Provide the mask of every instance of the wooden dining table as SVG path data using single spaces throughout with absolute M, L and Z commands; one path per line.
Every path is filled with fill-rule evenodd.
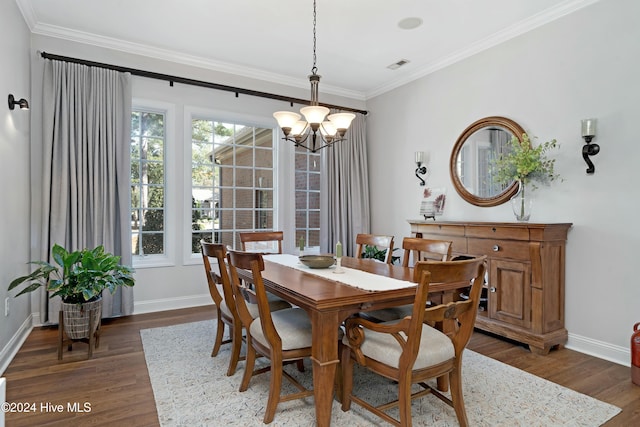
M 314 394 L 317 426 L 321 427 L 330 426 L 336 369 L 339 362 L 338 341 L 340 324 L 354 313 L 413 303 L 415 296 L 415 286 L 397 289 L 377 291 L 369 291 L 340 282 L 340 275 L 336 274 L 335 279 L 319 276 L 310 271 L 306 271 L 270 261 L 266 257 L 263 278 L 268 291 L 305 310 L 309 315 L 312 326 L 312 361 Z M 377 262 L 373 260 L 341 257 L 342 267 L 354 269 L 405 281 L 413 281 L 413 268 Z M 451 285 L 443 284 L 434 284 L 429 290 L 434 292 L 452 290 Z

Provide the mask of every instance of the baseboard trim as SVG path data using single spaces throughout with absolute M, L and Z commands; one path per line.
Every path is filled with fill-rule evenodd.
M 139 302 L 134 302 L 134 310 L 133 314 L 142 314 L 163 311 L 187 308 L 208 305 L 213 305 L 210 294 L 202 294 L 200 295 L 194 295 L 185 297 L 150 300 Z
M 29 335 L 33 327 L 33 318 L 30 314 L 25 320 L 20 327 L 0 352 L 0 375 L 4 374 L 5 371 Z
M 565 347 L 572 350 L 602 359 L 626 366 L 630 366 L 631 357 L 629 348 L 614 345 L 579 335 L 568 333 L 568 340 Z

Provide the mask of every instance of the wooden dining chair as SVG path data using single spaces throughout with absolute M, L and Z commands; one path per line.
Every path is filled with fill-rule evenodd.
M 371 246 L 380 249 L 386 249 L 385 263 L 392 264 L 392 259 L 394 243 L 394 237 L 391 236 L 368 234 L 356 234 L 356 258 L 362 258 L 366 246 Z
M 425 260 L 446 261 L 451 259 L 451 246 L 452 242 L 448 241 L 406 237 L 403 240 L 402 247 L 404 251 L 402 264 L 405 268 L 418 262 Z M 393 307 L 362 313 L 363 317 L 379 322 L 401 319 L 412 314 L 413 304 L 404 305 Z M 443 302 L 441 293 L 435 294 L 432 293 L 429 297 L 428 303 L 433 305 Z M 415 269 L 413 281 L 418 282 L 420 278 Z M 410 258 L 414 261 L 410 264 Z
M 253 232 L 240 232 L 239 235 L 240 238 L 242 251 L 265 253 L 275 253 L 282 254 L 282 245 L 284 234 L 282 231 L 255 231 Z
M 247 353 L 244 373 L 239 390 L 243 392 L 247 390 L 251 377 L 270 370 L 270 390 L 263 422 L 267 424 L 273 421 L 277 405 L 281 402 L 312 396 L 314 392 L 305 388 L 293 377 L 283 370 L 283 365 L 292 362 L 299 362 L 304 358 L 311 357 L 312 341 L 311 322 L 306 312 L 299 308 L 291 308 L 272 312 L 269 307 L 262 275 L 264 264 L 262 254 L 233 251 L 229 251 L 228 256 L 230 275 L 240 317 L 247 331 Z M 281 388 L 283 376 L 293 383 L 299 392 L 281 396 Z M 254 370 L 255 359 L 258 355 L 267 357 L 271 363 L 269 368 Z M 252 317 L 246 307 L 251 304 L 258 304 L 259 317 Z M 238 274 L 238 270 L 244 270 L 243 281 Z
M 433 394 L 454 408 L 460 426 L 468 426 L 462 391 L 462 355 L 473 331 L 484 274 L 486 255 L 475 259 L 456 261 L 422 261 L 417 264 L 420 274 L 412 315 L 397 321 L 377 323 L 358 317 L 349 318 L 344 325 L 346 329 L 341 357 L 343 383 L 342 410 L 348 411 L 353 401 L 391 424 L 398 426 L 412 426 L 411 400 L 429 393 Z M 354 362 L 380 375 L 398 382 L 398 399 L 383 405 L 375 406 L 353 394 L 353 366 Z M 472 283 L 469 299 L 425 308 L 430 282 L 459 282 L 464 285 Z M 450 384 L 451 399 L 447 397 L 425 382 L 430 379 L 442 376 L 447 374 Z M 446 334 L 428 325 L 439 322 L 449 322 L 453 325 L 450 332 Z M 399 420 L 384 411 L 397 406 L 399 410 Z M 412 384 L 419 384 L 423 389 L 412 394 Z
M 402 242 L 403 254 L 403 261 L 402 265 L 405 267 L 410 267 L 410 258 L 412 258 L 412 265 L 419 261 L 426 260 L 446 261 L 451 259 L 451 248 L 452 242 L 450 241 L 427 239 L 412 237 L 405 237 Z
M 232 343 L 232 347 L 230 360 L 227 372 L 227 377 L 234 374 L 239 360 L 245 359 L 240 355 L 243 335 L 243 329 L 241 320 L 238 313 L 226 263 L 226 250 L 224 245 L 211 243 L 201 240 L 201 251 L 210 294 L 215 304 L 217 316 L 216 336 L 211 356 L 216 357 L 222 344 Z M 272 311 L 291 307 L 290 303 L 272 296 L 269 302 Z M 257 317 L 259 312 L 254 304 L 250 312 L 250 316 Z M 230 339 L 224 340 L 225 325 L 228 327 Z M 217 271 L 212 268 L 211 260 L 215 260 L 217 265 Z

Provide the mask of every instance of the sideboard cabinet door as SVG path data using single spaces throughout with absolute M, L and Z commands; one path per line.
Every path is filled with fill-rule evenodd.
M 525 328 L 529 328 L 531 324 L 531 295 L 530 278 L 531 276 L 530 265 L 526 263 L 501 260 L 489 260 L 490 279 L 488 284 L 489 290 L 489 314 L 490 318 Z

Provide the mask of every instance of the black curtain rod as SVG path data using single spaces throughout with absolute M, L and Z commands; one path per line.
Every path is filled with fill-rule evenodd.
M 103 63 L 85 60 L 41 52 L 42 58 L 74 63 L 113 70 L 121 72 L 127 72 L 133 75 L 167 81 L 173 86 L 174 82 L 236 93 L 236 95 L 241 94 L 283 101 L 290 103 L 304 104 L 308 104 L 310 100 L 306 100 L 268 93 L 230 86 L 198 80 L 147 71 Z M 319 104 L 328 108 L 359 113 L 365 115 L 369 112 L 362 110 L 328 104 L 321 103 Z

